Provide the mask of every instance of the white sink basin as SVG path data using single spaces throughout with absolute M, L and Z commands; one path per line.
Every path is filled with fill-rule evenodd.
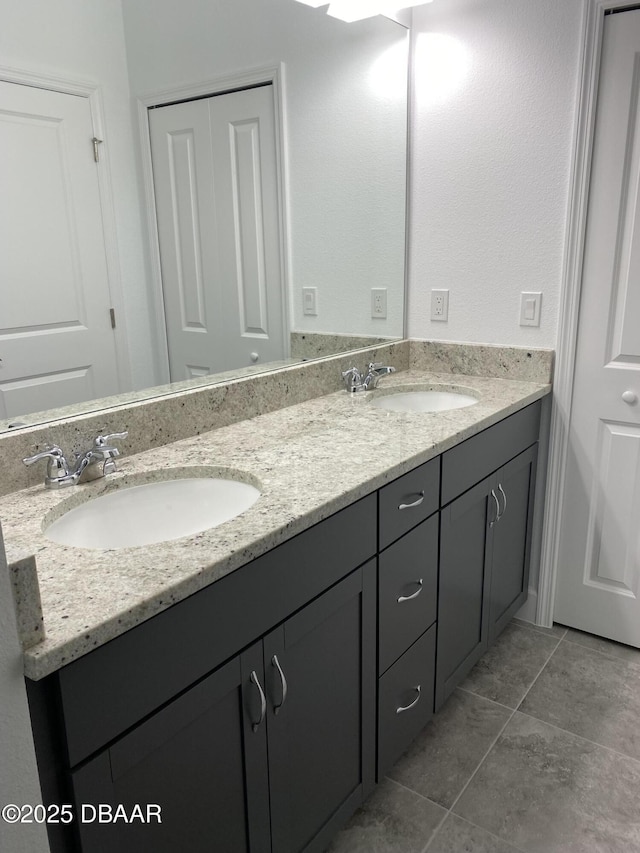
M 150 482 L 122 487 L 70 509 L 44 530 L 45 537 L 58 544 L 100 550 L 108 550 L 147 545 L 177 539 L 210 529 L 236 517 L 253 505 L 261 494 L 256 486 L 235 480 L 201 476 Z
M 477 403 L 478 399 L 466 393 L 448 390 L 410 390 L 404 391 L 394 390 L 374 398 L 371 403 L 374 407 L 393 412 L 417 412 L 421 413 L 440 412 L 471 406 Z

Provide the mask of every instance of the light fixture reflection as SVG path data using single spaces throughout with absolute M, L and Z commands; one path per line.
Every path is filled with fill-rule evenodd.
M 392 14 L 400 10 L 425 4 L 433 0 L 332 0 L 327 11 L 329 15 L 349 23 L 382 14 Z M 327 5 L 327 0 L 297 0 L 306 5 L 316 8 Z

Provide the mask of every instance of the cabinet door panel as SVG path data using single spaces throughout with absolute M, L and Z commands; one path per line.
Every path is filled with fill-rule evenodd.
M 537 457 L 537 444 L 498 471 L 498 494 L 503 505 L 500 520 L 494 527 L 493 558 L 492 562 L 490 608 L 490 642 L 494 640 L 526 599 L 528 587 L 529 563 L 535 482 L 535 468 Z
M 266 780 L 266 753 L 265 726 L 253 731 L 250 719 L 257 719 L 254 698 L 248 687 L 243 691 L 241 658 L 236 658 L 184 694 L 73 774 L 73 784 L 77 803 L 95 803 L 95 797 L 114 806 L 121 803 L 129 813 L 135 804 L 158 804 L 161 809 L 161 823 L 80 824 L 83 853 L 138 853 L 142 850 L 152 850 L 156 853 L 173 853 L 177 850 L 188 850 L 192 853 L 242 853 L 249 850 L 249 836 L 265 839 L 255 850 L 268 851 L 268 823 L 260 827 L 250 826 L 252 818 L 247 811 L 247 801 L 259 799 L 255 790 L 247 790 L 245 754 L 254 752 L 253 763 L 262 764 L 262 778 Z M 247 667 L 254 663 L 261 675 L 261 649 L 254 647 L 248 654 Z M 266 786 L 261 799 L 268 801 Z
M 436 711 L 485 651 L 488 643 L 488 608 L 484 606 L 488 599 L 490 574 L 492 539 L 490 522 L 497 515 L 491 492 L 493 478 L 487 478 L 441 511 L 437 662 L 436 691 Z
M 299 853 L 324 848 L 334 830 L 330 825 L 332 817 L 340 818 L 341 809 L 353 810 L 373 783 L 375 700 L 374 686 L 375 668 L 375 597 L 367 601 L 375 584 L 375 563 L 371 562 L 334 587 L 266 638 L 264 643 L 269 705 L 268 718 L 269 770 L 273 853 Z M 285 701 L 281 671 L 286 681 Z

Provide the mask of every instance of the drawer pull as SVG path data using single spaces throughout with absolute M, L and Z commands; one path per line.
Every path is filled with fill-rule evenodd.
M 501 514 L 499 516 L 497 520 L 501 519 L 505 513 L 507 509 L 507 497 L 505 492 L 501 484 L 499 484 L 498 488 L 501 493 L 504 500 L 504 507 Z
M 414 593 L 408 596 L 401 596 L 397 598 L 397 602 L 400 603 L 404 602 L 409 601 L 418 597 L 422 591 L 423 587 L 423 579 L 419 579 L 417 582 L 420 587 Z
M 413 702 L 406 706 L 401 706 L 396 709 L 396 715 L 401 713 L 409 710 L 416 706 L 420 699 L 421 695 L 421 685 L 417 685 L 414 689 L 417 691 L 417 695 Z
M 490 528 L 492 528 L 496 522 L 500 520 L 500 504 L 494 489 L 492 489 L 490 494 L 493 498 L 495 502 L 496 508 L 496 516 L 490 523 Z
M 256 673 L 255 670 L 251 672 L 250 679 L 252 683 L 256 686 L 259 692 L 261 707 L 261 712 L 259 720 L 252 724 L 252 730 L 255 732 L 264 720 L 265 717 L 267 704 L 265 695 Z
M 284 704 L 287 697 L 288 688 L 286 679 L 280 664 L 278 660 L 277 655 L 273 655 L 271 662 L 273 666 L 277 669 L 281 681 L 282 695 L 281 701 L 278 705 L 274 704 L 274 714 L 277 714 Z
M 408 504 L 403 503 L 398 506 L 398 510 L 402 510 L 419 506 L 424 500 L 424 489 L 417 494 L 419 495 L 418 499 L 411 503 L 406 503 Z

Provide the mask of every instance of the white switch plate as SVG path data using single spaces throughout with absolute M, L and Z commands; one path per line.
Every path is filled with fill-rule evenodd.
M 541 292 L 521 292 L 520 317 L 520 326 L 525 326 L 540 327 L 540 321 L 542 294 Z
M 371 317 L 385 319 L 387 318 L 387 288 L 375 288 L 371 290 Z
M 449 291 L 445 289 L 431 289 L 431 320 L 444 322 L 448 321 Z
M 303 314 L 307 316 L 317 316 L 317 287 L 302 287 L 303 301 Z

